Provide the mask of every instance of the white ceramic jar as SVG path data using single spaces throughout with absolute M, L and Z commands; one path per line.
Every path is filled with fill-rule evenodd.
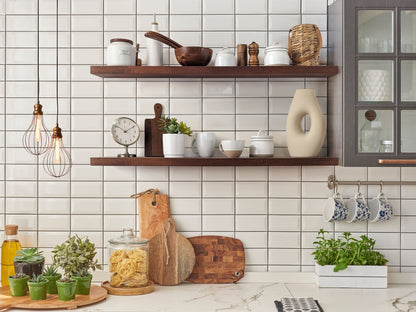
M 228 48 L 225 48 L 223 49 L 217 53 L 215 61 L 215 66 L 236 66 L 237 64 L 236 58 L 232 49 Z
M 250 157 L 273 157 L 274 155 L 274 149 L 273 136 L 268 136 L 266 135 L 264 130 L 260 130 L 257 135 L 258 136 L 252 136 L 251 138 L 250 149 Z
M 133 44 L 132 40 L 119 38 L 115 38 L 110 40 L 110 44 L 107 48 L 107 65 L 116 66 L 136 66 L 136 49 Z
M 265 51 L 264 65 L 269 66 L 277 66 L 290 65 L 290 58 L 288 54 L 288 49 L 276 42 L 271 46 L 266 48 Z

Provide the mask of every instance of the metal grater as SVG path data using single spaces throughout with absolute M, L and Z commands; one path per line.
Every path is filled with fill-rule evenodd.
M 283 310 L 285 312 L 320 312 L 320 310 L 317 304 L 313 298 L 309 297 L 310 298 L 282 298 L 282 302 Z

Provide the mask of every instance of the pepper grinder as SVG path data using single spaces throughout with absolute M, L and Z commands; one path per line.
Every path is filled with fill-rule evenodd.
M 249 46 L 249 56 L 250 54 L 249 62 L 249 66 L 259 66 L 258 53 L 259 55 L 259 45 L 253 41 Z
M 237 66 L 247 66 L 247 45 L 245 44 L 238 44 L 237 47 Z

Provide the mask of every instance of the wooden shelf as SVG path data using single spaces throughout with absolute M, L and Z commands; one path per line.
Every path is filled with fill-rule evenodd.
M 338 66 L 277 66 L 241 67 L 235 66 L 229 67 L 201 66 L 91 66 L 90 73 L 97 76 L 105 78 L 285 78 L 308 77 L 328 77 L 338 74 Z
M 277 157 L 269 158 L 227 158 L 223 157 L 203 158 L 175 158 L 153 157 L 121 158 L 123 157 L 94 157 L 90 159 L 90 165 L 95 166 L 315 166 L 338 165 L 339 161 L 338 158 L 323 157 L 309 158 Z

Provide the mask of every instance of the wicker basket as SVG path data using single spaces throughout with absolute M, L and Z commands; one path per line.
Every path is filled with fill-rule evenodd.
M 295 26 L 289 30 L 288 44 L 289 48 L 288 53 L 292 60 L 294 65 L 310 66 L 314 66 L 319 65 L 319 56 L 320 50 L 322 46 L 322 38 L 319 29 L 316 25 L 312 24 L 302 24 Z

